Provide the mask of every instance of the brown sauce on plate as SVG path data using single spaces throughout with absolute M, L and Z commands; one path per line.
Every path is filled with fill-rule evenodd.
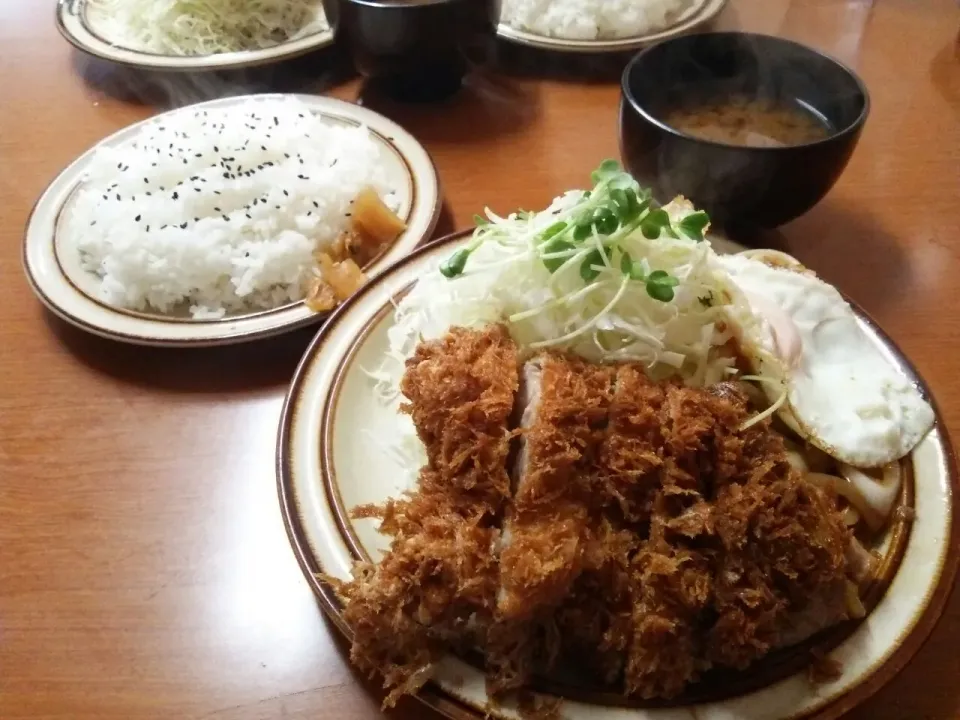
M 726 144 L 753 147 L 779 147 L 804 144 L 824 139 L 830 134 L 831 128 L 820 116 L 802 106 L 738 97 L 718 101 L 687 105 L 670 110 L 663 119 L 666 124 L 689 135 L 702 139 Z

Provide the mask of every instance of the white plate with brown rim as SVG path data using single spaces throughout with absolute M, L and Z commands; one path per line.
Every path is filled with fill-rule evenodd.
M 936 424 L 904 463 L 910 469 L 899 502 L 916 513 L 912 523 L 902 517 L 892 522 L 878 548 L 883 558 L 877 581 L 863 594 L 868 616 L 826 630 L 798 646 L 765 658 L 746 672 L 705 679 L 676 701 L 654 703 L 626 700 L 605 690 L 540 683 L 535 691 L 562 697 L 561 715 L 568 720 L 728 720 L 735 718 L 766 720 L 832 719 L 840 716 L 878 690 L 906 664 L 930 634 L 945 605 L 957 569 L 960 522 L 952 502 L 959 489 L 953 455 L 939 412 Z M 393 324 L 393 305 L 423 274 L 468 240 L 469 234 L 461 233 L 432 242 L 393 266 L 338 309 L 311 344 L 297 370 L 285 402 L 279 429 L 277 455 L 278 491 L 288 535 L 306 577 L 324 609 L 340 631 L 349 636 L 339 601 L 321 575 L 347 578 L 356 559 L 379 558 L 389 542 L 369 519 L 357 520 L 350 517 L 351 507 L 380 502 L 407 489 L 398 479 L 407 475 L 399 457 L 378 450 L 376 438 L 390 435 L 398 420 L 394 410 L 379 400 L 365 371 L 379 366 L 388 347 L 387 333 Z M 465 658 L 449 656 L 439 663 L 433 678 L 417 697 L 451 718 L 477 720 L 489 710 L 497 718 L 518 718 L 514 708 L 488 707 L 483 672 Z M 891 340 L 855 305 L 861 327 L 892 361 L 930 399 L 926 386 Z M 812 650 L 842 664 L 843 674 L 830 684 L 811 685 L 806 672 Z M 743 249 L 715 239 L 717 250 Z
M 299 38 L 287 40 L 267 48 L 201 55 L 181 55 L 152 53 L 122 46 L 117 39 L 108 37 L 86 0 L 59 0 L 56 9 L 56 22 L 61 35 L 77 49 L 101 59 L 132 67 L 155 70 L 180 71 L 224 70 L 258 66 L 293 58 L 330 46 L 334 41 L 333 31 L 329 28 Z
M 675 16 L 667 26 L 659 30 L 634 36 L 611 39 L 579 40 L 542 35 L 517 28 L 504 22 L 499 23 L 497 33 L 501 38 L 519 44 L 546 50 L 579 53 L 611 53 L 632 51 L 691 31 L 713 20 L 722 11 L 728 0 L 693 0 L 690 5 Z
M 80 252 L 57 230 L 72 199 L 82 185 L 84 174 L 97 148 L 127 143 L 154 117 L 123 129 L 88 150 L 55 178 L 36 203 L 26 226 L 22 261 L 33 291 L 52 312 L 75 326 L 101 336 L 134 344 L 164 346 L 204 346 L 235 343 L 264 338 L 315 323 L 324 318 L 300 301 L 272 309 L 233 314 L 217 319 L 201 320 L 178 315 L 128 310 L 107 304 L 98 298 L 99 278 L 81 266 Z M 413 136 L 392 121 L 368 109 L 336 99 L 306 95 L 292 95 L 328 122 L 369 128 L 399 202 L 399 216 L 407 223 L 404 232 L 363 269 L 372 278 L 430 237 L 438 219 L 441 201 L 437 173 L 427 152 Z M 252 99 L 284 97 L 277 94 L 221 99 L 189 106 L 193 109 L 229 107 Z

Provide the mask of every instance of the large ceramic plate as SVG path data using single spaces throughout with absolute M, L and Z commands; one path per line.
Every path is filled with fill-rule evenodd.
M 560 691 L 566 698 L 561 713 L 568 720 L 698 720 L 836 718 L 870 695 L 905 665 L 930 633 L 943 608 L 957 568 L 960 525 L 952 502 L 958 489 L 953 457 L 939 415 L 935 426 L 913 452 L 901 502 L 915 509 L 915 522 L 895 522 L 882 545 L 883 561 L 879 579 L 863 598 L 870 612 L 864 621 L 836 626 L 787 654 L 765 660 L 744 676 L 728 676 L 700 686 L 674 704 L 633 704 L 587 689 L 540 687 L 541 692 Z M 404 489 L 397 479 L 405 477 L 395 458 L 378 450 L 377 438 L 389 436 L 398 416 L 379 402 L 363 369 L 377 368 L 388 345 L 387 333 L 393 322 L 392 304 L 429 268 L 465 241 L 463 233 L 430 244 L 396 265 L 358 293 L 332 317 L 310 346 L 296 373 L 283 410 L 278 439 L 278 480 L 280 497 L 288 533 L 303 570 L 322 605 L 339 629 L 348 634 L 337 598 L 317 576 L 318 572 L 346 579 L 355 559 L 366 556 L 376 559 L 388 544 L 371 520 L 353 521 L 348 512 L 358 504 L 382 501 Z M 450 656 L 440 663 L 434 680 L 421 691 L 421 699 L 454 719 L 483 718 L 487 700 L 482 673 L 463 660 Z M 803 668 L 813 648 L 842 663 L 843 675 L 832 683 L 812 686 Z M 858 311 L 861 327 L 900 370 L 927 391 L 909 363 L 872 321 Z M 511 708 L 493 709 L 497 718 L 516 718 Z
M 637 36 L 606 40 L 574 40 L 540 35 L 518 29 L 501 22 L 497 32 L 500 37 L 519 44 L 555 51 L 590 53 L 623 52 L 633 50 L 689 32 L 715 18 L 726 4 L 727 0 L 693 0 L 692 4 L 677 16 L 669 26 L 661 30 Z
M 68 322 L 98 335 L 137 344 L 179 346 L 224 344 L 262 338 L 316 322 L 320 317 L 299 301 L 276 309 L 229 316 L 222 319 L 202 320 L 131 311 L 106 305 L 97 298 L 98 279 L 80 266 L 79 252 L 57 232 L 60 220 L 80 185 L 86 168 L 97 147 L 120 145 L 138 132 L 145 121 L 115 133 L 81 156 L 54 180 L 36 204 L 27 225 L 24 244 L 24 265 L 33 290 L 48 308 Z M 318 96 L 295 95 L 326 120 L 347 125 L 366 125 L 382 149 L 381 156 L 400 201 L 399 213 L 408 226 L 401 236 L 366 267 L 367 276 L 374 276 L 431 236 L 440 210 L 438 178 L 432 162 L 425 149 L 412 136 L 395 123 L 374 112 L 346 102 Z M 222 99 L 196 105 L 195 108 L 227 107 L 257 97 L 265 98 L 278 96 L 250 96 Z
M 331 45 L 334 40 L 333 32 L 329 29 L 304 37 L 280 43 L 272 47 L 263 49 L 196 56 L 164 55 L 145 52 L 123 47 L 98 33 L 85 0 L 59 0 L 56 9 L 57 26 L 63 37 L 80 50 L 105 60 L 143 69 L 178 71 L 220 70 L 258 66 L 299 56 Z

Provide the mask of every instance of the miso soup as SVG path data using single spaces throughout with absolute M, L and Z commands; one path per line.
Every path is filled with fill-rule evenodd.
M 779 103 L 767 100 L 732 97 L 723 100 L 685 105 L 674 109 L 665 114 L 663 121 L 671 127 L 698 138 L 725 144 L 753 147 L 779 147 L 804 144 L 824 139 L 831 133 L 831 128 L 823 118 L 812 111 L 798 104 Z

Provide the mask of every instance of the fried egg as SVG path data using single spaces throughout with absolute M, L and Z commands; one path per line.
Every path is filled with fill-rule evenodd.
M 933 410 L 913 384 L 900 373 L 861 327 L 853 310 L 834 287 L 824 282 L 790 256 L 770 250 L 716 257 L 718 266 L 732 297 L 726 313 L 741 351 L 757 375 L 777 382 L 762 383 L 772 402 L 787 394 L 779 412 L 782 419 L 807 440 L 840 461 L 859 467 L 879 467 L 907 455 L 931 428 L 935 420 Z

